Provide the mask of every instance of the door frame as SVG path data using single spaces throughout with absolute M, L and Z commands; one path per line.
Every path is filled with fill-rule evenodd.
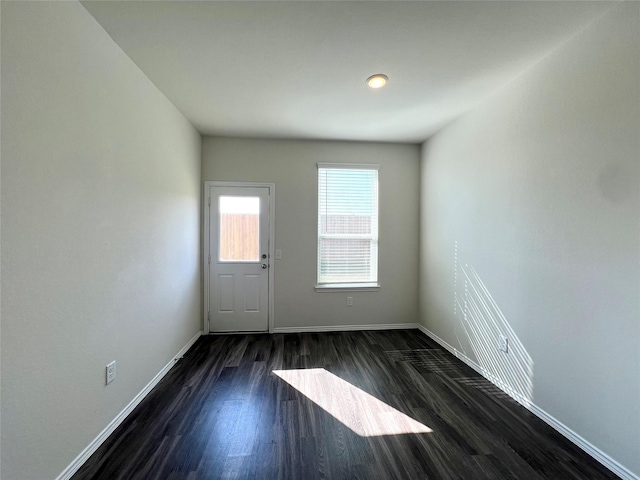
M 210 210 L 211 206 L 210 195 L 210 187 L 217 187 L 252 188 L 256 187 L 267 188 L 269 192 L 269 210 L 268 215 L 269 223 L 268 256 L 269 254 L 268 291 L 268 332 L 273 334 L 274 324 L 274 285 L 275 217 L 275 183 L 251 182 L 205 181 L 203 193 L 203 210 L 204 222 L 203 233 L 204 237 L 203 250 L 203 258 L 204 296 L 203 327 L 205 334 L 218 334 L 220 333 L 210 331 L 210 272 L 211 264 L 209 263 L 210 247 Z

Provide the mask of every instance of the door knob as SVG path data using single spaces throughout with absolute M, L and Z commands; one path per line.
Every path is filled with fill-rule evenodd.
M 262 254 L 262 258 L 265 259 L 267 258 L 267 254 Z
M 261 267 L 262 269 L 266 269 L 268 267 L 267 264 L 262 264 Z

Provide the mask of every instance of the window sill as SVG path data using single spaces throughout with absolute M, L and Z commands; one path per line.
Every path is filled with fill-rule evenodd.
M 328 293 L 335 292 L 358 291 L 371 292 L 380 290 L 380 285 L 376 283 L 346 283 L 342 284 L 336 283 L 337 284 L 315 285 L 315 291 L 317 292 Z

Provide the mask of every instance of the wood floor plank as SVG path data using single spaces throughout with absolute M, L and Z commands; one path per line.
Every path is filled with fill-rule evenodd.
M 216 479 L 304 480 L 325 479 L 452 479 L 477 480 L 514 479 L 539 480 L 547 479 L 602 480 L 618 478 L 452 355 L 415 330 L 287 334 L 215 335 L 201 338 L 72 478 L 76 480 L 101 479 L 179 480 Z M 408 418 L 429 433 L 373 434 L 375 424 L 366 415 L 379 415 L 391 426 L 403 425 L 392 418 Z M 300 385 L 296 388 L 273 372 L 294 369 Z

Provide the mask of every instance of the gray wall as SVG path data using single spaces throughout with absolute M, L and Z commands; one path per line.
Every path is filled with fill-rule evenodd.
M 276 183 L 275 248 L 282 250 L 282 260 L 274 260 L 275 327 L 305 327 L 409 323 L 415 323 L 417 318 L 418 239 L 419 205 L 419 145 L 410 145 L 310 141 L 265 140 L 203 137 L 203 180 L 271 182 Z M 317 162 L 380 163 L 379 182 L 380 205 L 379 248 L 379 282 L 382 288 L 377 292 L 315 293 L 317 236 Z M 354 307 L 346 307 L 346 295 L 354 297 Z
M 425 143 L 422 154 L 420 303 L 421 322 L 432 332 L 473 359 L 498 378 L 634 472 L 640 475 L 640 125 L 639 4 L 635 2 L 621 5 L 561 47 L 515 81 Z M 514 349 L 506 355 L 497 351 L 497 334 L 507 334 Z
M 200 329 L 200 136 L 119 48 L 78 2 L 2 2 L 2 188 L 2 347 L 2 480 L 53 479 L 66 467 Z M 112 360 L 118 361 L 117 379 L 107 387 L 104 383 L 105 365 Z

